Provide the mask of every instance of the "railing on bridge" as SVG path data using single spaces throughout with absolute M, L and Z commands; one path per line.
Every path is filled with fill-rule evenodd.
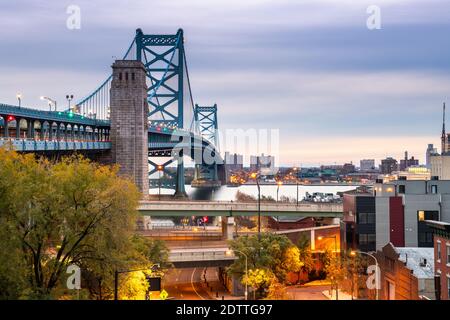
M 236 259 L 234 255 L 226 253 L 229 252 L 229 248 L 194 248 L 192 249 L 174 249 L 170 251 L 169 256 L 169 262 L 186 262 L 209 261 L 213 261 L 222 260 L 232 261 Z
M 45 141 L 22 139 L 10 139 L 0 138 L 0 147 L 9 145 L 15 150 L 21 152 L 34 152 L 57 151 L 65 151 L 94 150 L 107 150 L 111 148 L 111 142 L 101 141 Z

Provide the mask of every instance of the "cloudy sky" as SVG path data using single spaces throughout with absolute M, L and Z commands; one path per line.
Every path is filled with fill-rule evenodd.
M 24 105 L 45 108 L 38 96 L 49 95 L 64 104 L 66 93 L 73 93 L 79 99 L 90 93 L 110 72 L 110 66 L 114 59 L 122 56 L 138 27 L 149 33 L 174 34 L 178 28 L 184 28 L 185 44 L 194 98 L 198 104 L 218 103 L 221 129 L 280 129 L 280 164 L 311 165 L 329 163 L 358 162 L 362 158 L 402 157 L 405 150 L 423 161 L 427 143 L 439 144 L 442 102 L 447 100 L 450 92 L 450 3 L 446 0 L 212 0 L 161 0 L 117 1 L 107 0 L 15 1 L 0 1 L 0 102 L 15 104 L 15 93 L 22 92 Z M 69 30 L 66 26 L 68 5 L 78 5 L 81 10 L 81 30 Z M 366 25 L 369 14 L 365 11 L 372 4 L 381 8 L 381 30 L 369 30 Z

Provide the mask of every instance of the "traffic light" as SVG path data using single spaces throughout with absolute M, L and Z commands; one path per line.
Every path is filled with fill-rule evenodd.
M 203 222 L 206 223 L 208 222 L 208 217 L 206 216 L 203 217 Z
M 159 277 L 155 277 L 147 276 L 146 278 L 149 284 L 149 291 L 161 291 L 161 278 Z

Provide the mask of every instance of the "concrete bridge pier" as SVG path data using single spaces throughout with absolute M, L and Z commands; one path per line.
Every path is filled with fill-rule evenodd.
M 234 238 L 235 224 L 234 217 L 230 217 L 224 216 L 226 217 L 221 217 L 222 219 L 222 239 L 225 240 L 233 240 Z
M 148 174 L 149 170 L 148 161 L 148 113 L 146 71 L 142 62 L 135 60 L 116 60 L 112 66 L 113 71 L 113 75 L 110 92 L 111 141 L 112 146 L 111 151 L 112 162 L 120 166 L 120 174 L 127 176 L 132 178 L 136 184 L 144 198 L 148 197 L 149 191 L 149 183 Z

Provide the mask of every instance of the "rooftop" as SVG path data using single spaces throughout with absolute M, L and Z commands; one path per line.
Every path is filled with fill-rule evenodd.
M 395 247 L 395 251 L 399 254 L 399 260 L 405 262 L 408 269 L 412 270 L 414 275 L 419 279 L 430 279 L 434 278 L 434 248 L 403 247 Z M 426 259 L 426 263 L 424 263 Z

